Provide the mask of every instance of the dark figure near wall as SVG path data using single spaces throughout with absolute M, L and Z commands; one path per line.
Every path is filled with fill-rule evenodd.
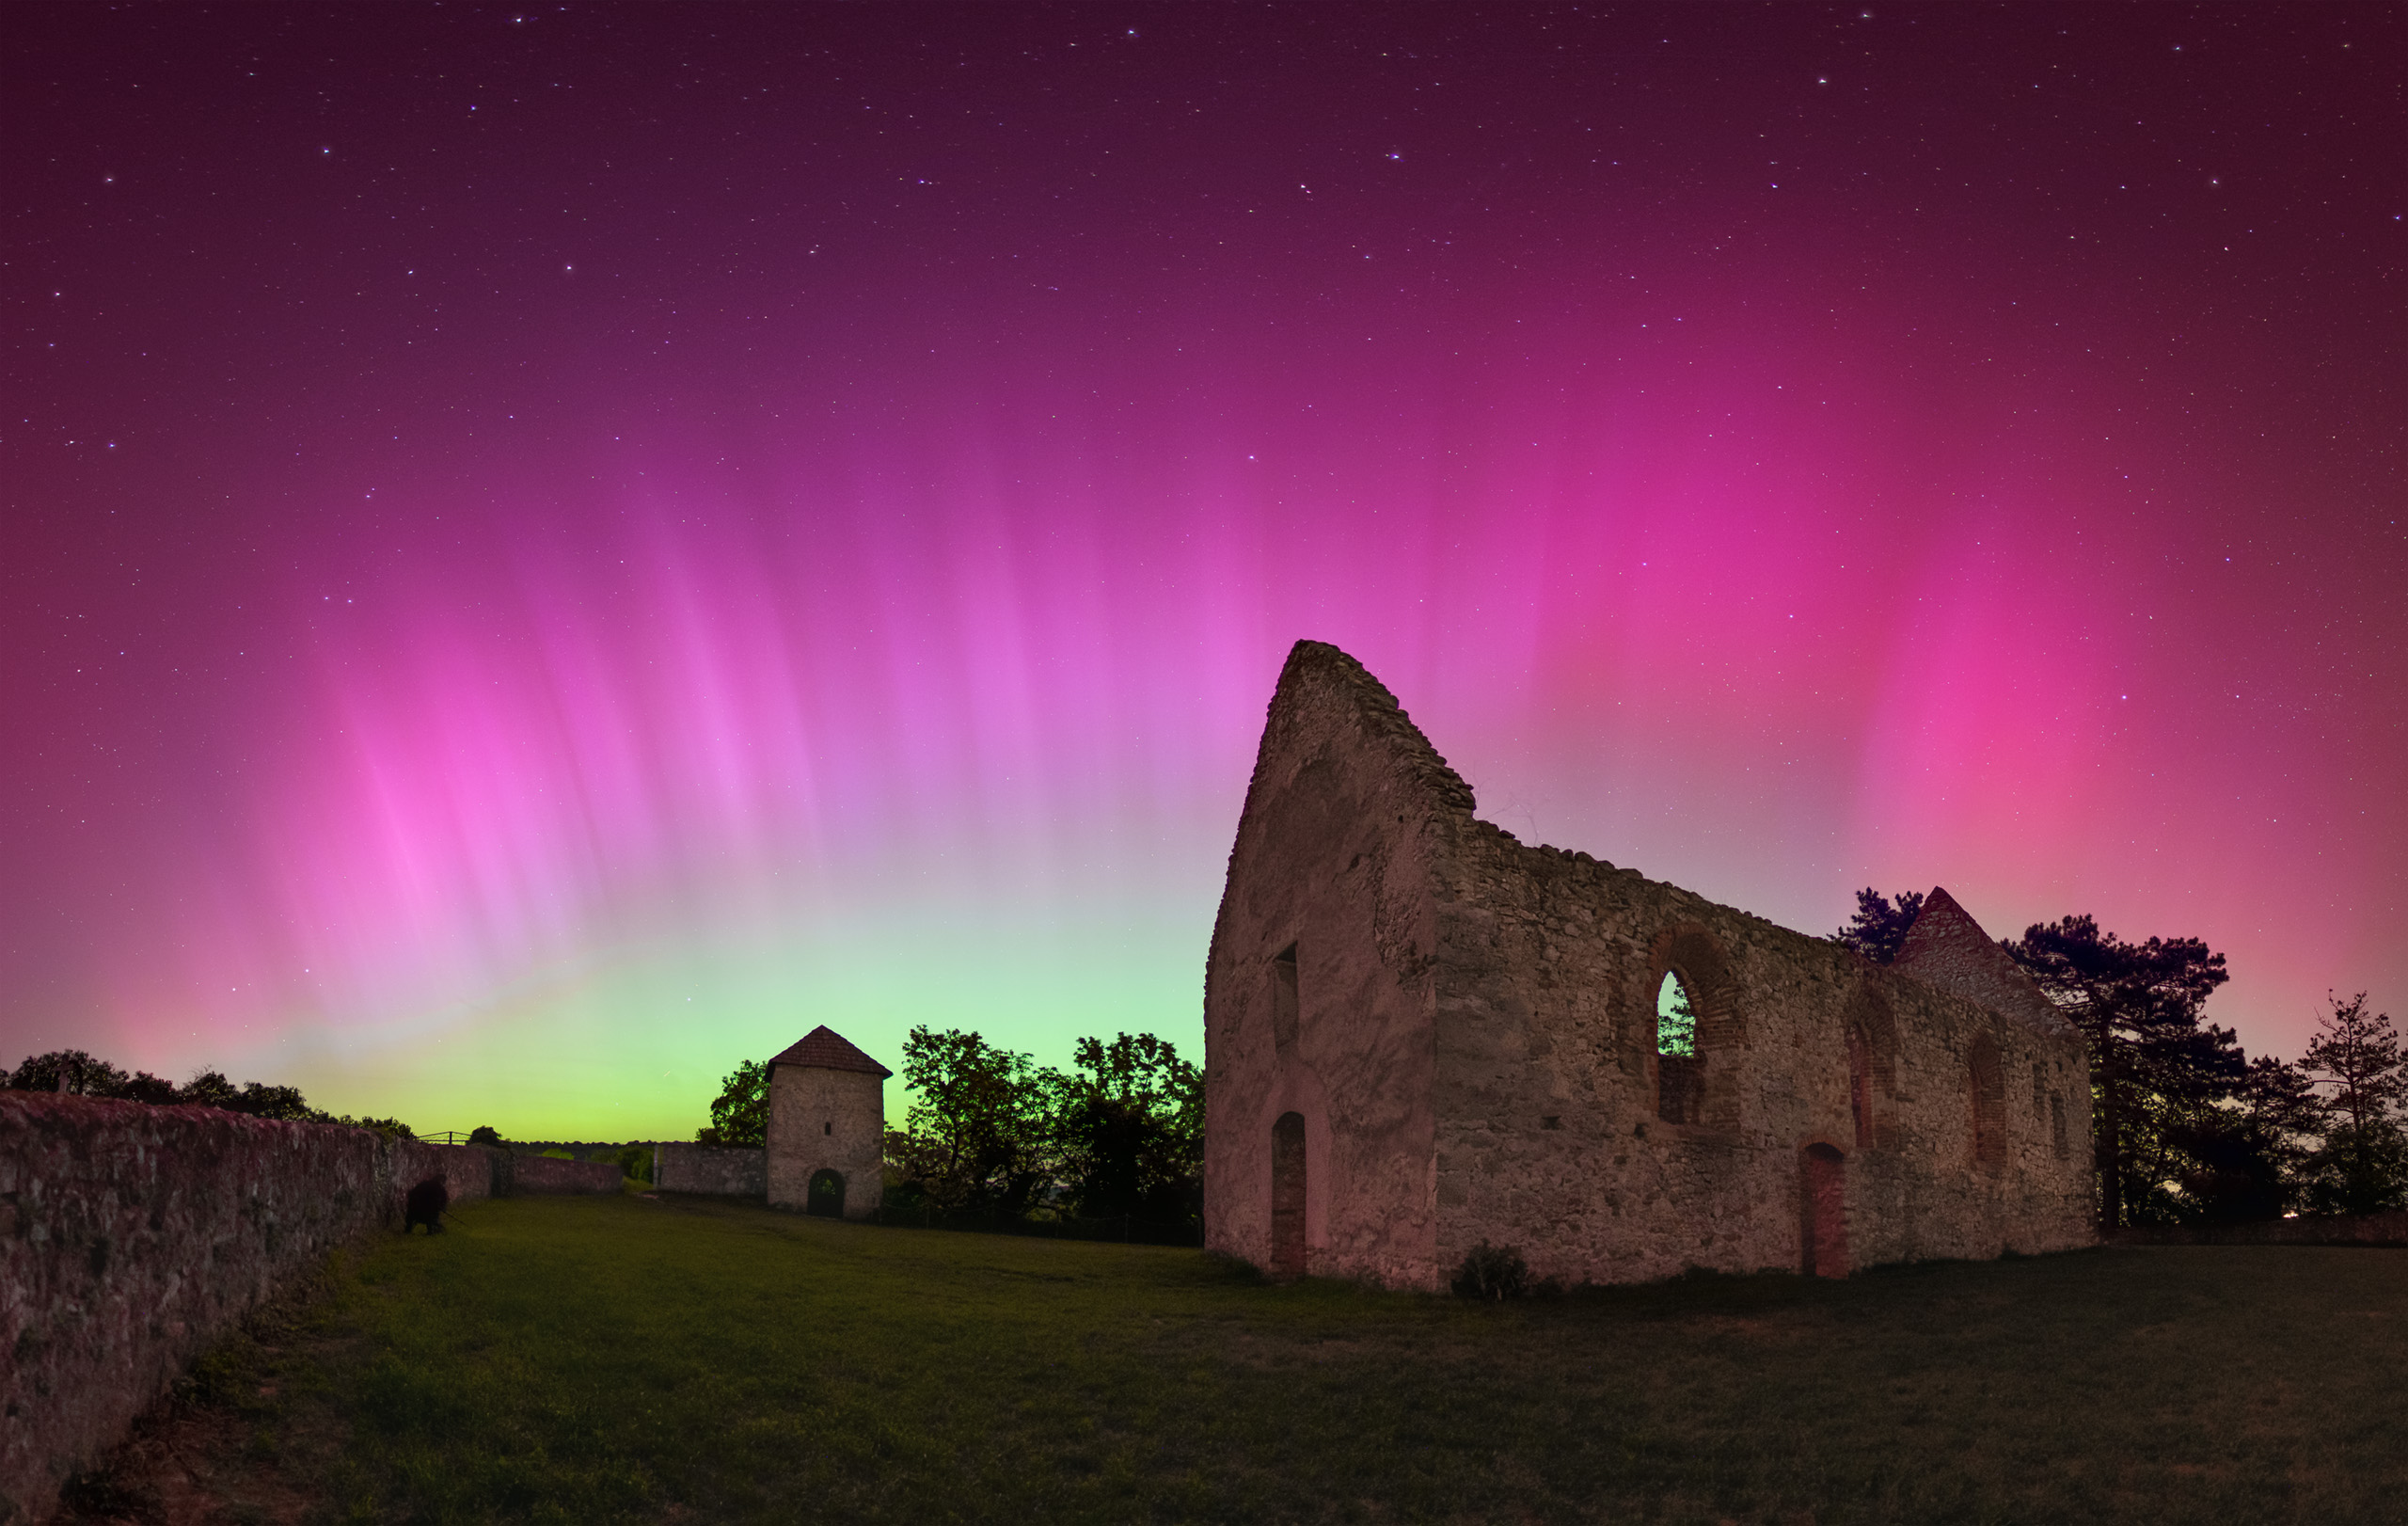
M 420 1223 L 424 1223 L 430 1235 L 442 1231 L 441 1218 L 449 1203 L 448 1184 L 445 1178 L 439 1175 L 427 1178 L 411 1188 L 406 1196 L 404 1233 L 409 1233 Z

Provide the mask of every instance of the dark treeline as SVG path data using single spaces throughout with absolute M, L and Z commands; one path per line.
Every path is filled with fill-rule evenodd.
M 974 1031 L 914 1026 L 904 1045 L 902 1076 L 914 1097 L 902 1129 L 888 1131 L 885 1149 L 888 1205 L 1009 1217 L 1054 1212 L 1098 1218 L 1124 1216 L 1167 1225 L 1190 1223 L 1200 1214 L 1204 1104 L 1201 1074 L 1166 1041 L 1146 1033 L 1078 1040 L 1069 1071 L 1039 1066 L 1027 1055 L 999 1047 Z M 730 1075 L 699 1143 L 759 1146 L 766 1136 L 768 1077 L 767 1065 L 748 1061 Z
M 2082 914 L 2028 928 L 2021 938 L 2000 942 L 2086 1040 L 2091 1078 L 2099 1219 L 2103 1227 L 2266 1219 L 2290 1213 L 2353 1214 L 2408 1207 L 2408 1136 L 2400 1112 L 2408 1094 L 2408 1057 L 2388 1014 L 2368 1010 L 2366 993 L 2332 998 L 2299 1062 L 2245 1055 L 2233 1030 L 2204 1021 L 2204 1000 L 2228 978 L 2224 957 L 2194 937 L 2123 942 Z M 1878 963 L 1893 961 L 1925 898 L 1909 891 L 1892 900 L 1868 888 L 1859 893 L 1859 911 L 1833 937 Z
M 15 1071 L 0 1073 L 0 1086 L 18 1090 L 57 1092 L 163 1105 L 202 1105 L 256 1118 L 293 1121 L 324 1122 L 371 1128 L 396 1137 L 415 1138 L 409 1126 L 392 1118 L 355 1118 L 311 1107 L 299 1089 L 250 1081 L 237 1087 L 216 1070 L 203 1070 L 181 1086 L 143 1071 L 130 1073 L 79 1050 L 60 1050 L 28 1057 Z

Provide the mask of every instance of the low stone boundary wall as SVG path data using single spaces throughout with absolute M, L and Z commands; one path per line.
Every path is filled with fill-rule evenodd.
M 766 1152 L 762 1149 L 721 1148 L 687 1143 L 663 1143 L 656 1145 L 654 1184 L 657 1190 L 767 1199 Z
M 506 1157 L 511 1180 L 499 1194 L 506 1196 L 513 1192 L 556 1194 L 619 1192 L 625 1177 L 617 1162 L 572 1161 L 536 1154 L 514 1154 Z
M 2408 1247 L 2408 1212 L 2395 1211 L 2360 1216 L 2302 1216 L 2242 1223 L 2132 1228 L 2115 1232 L 2109 1242 L 2118 1245 L 2283 1245 Z
M 400 1227 L 407 1190 L 433 1174 L 445 1177 L 453 1203 L 517 1191 L 604 1191 L 620 1184 L 615 1165 L 545 1160 L 536 1171 L 505 1172 L 499 1151 L 394 1140 L 355 1127 L 261 1121 L 206 1107 L 165 1107 L 58 1094 L 0 1090 L 0 1523 L 16 1526 L 44 1518 L 65 1479 L 96 1460 L 191 1360 L 249 1311 L 343 1242 L 382 1226 Z

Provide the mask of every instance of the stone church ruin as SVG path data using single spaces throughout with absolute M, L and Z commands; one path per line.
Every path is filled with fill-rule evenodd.
M 1270 1269 L 1436 1291 L 1481 1241 L 1518 1248 L 1536 1276 L 1599 1283 L 1652 1280 L 1693 1268 L 1840 1275 L 1872 1264 L 2065 1249 L 2093 1242 L 2088 1073 L 2082 1039 L 1954 898 L 1935 889 L 1891 966 L 1578 852 L 1526 845 L 1475 815 L 1475 798 L 1374 677 L 1336 647 L 1302 641 L 1291 650 L 1272 700 L 1207 961 L 1207 1245 Z M 1689 1053 L 1659 1053 L 1658 993 L 1671 975 L 1696 1015 Z

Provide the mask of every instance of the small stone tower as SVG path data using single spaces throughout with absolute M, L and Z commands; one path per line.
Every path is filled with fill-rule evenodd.
M 893 1073 L 830 1028 L 822 1025 L 770 1060 L 769 1116 L 767 1132 L 767 1196 L 769 1203 L 832 1216 L 867 1218 L 879 1205 L 882 1190 L 883 1139 L 883 1080 Z

